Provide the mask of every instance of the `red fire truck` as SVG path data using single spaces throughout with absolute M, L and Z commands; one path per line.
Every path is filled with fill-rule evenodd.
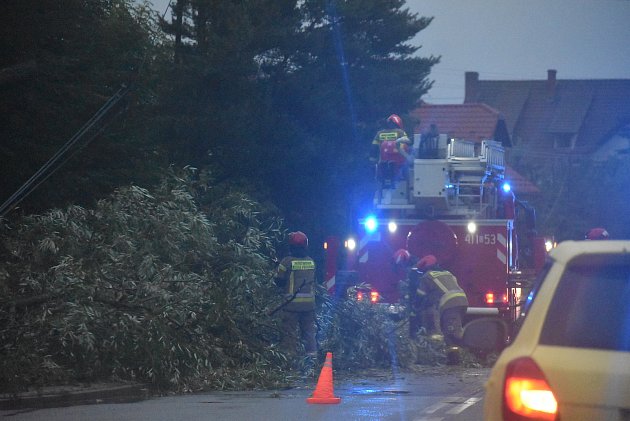
M 431 146 L 414 152 L 417 157 L 407 169 L 403 163 L 380 162 L 388 168 L 378 171 L 379 188 L 375 195 L 372 212 L 359 219 L 354 235 L 342 241 L 331 236 L 326 243 L 325 283 L 330 293 L 345 295 L 347 287 L 360 285 L 358 298 L 389 305 L 392 310 L 400 308 L 400 283 L 402 274 L 393 265 L 393 253 L 402 247 L 418 258 L 431 254 L 436 256 L 441 267 L 454 273 L 469 299 L 468 317 L 496 315 L 513 321 L 517 315 L 523 290 L 541 268 L 546 254 L 544 238 L 535 235 L 535 213 L 527 203 L 516 200 L 505 177 L 504 148 L 497 142 L 491 140 L 476 142 L 454 139 L 439 134 Z M 417 135 L 415 145 L 421 144 Z

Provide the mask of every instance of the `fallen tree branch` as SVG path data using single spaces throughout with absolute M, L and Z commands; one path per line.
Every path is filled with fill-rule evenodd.
M 38 305 L 47 302 L 53 298 L 53 294 L 43 294 L 20 299 L 17 299 L 13 301 L 8 301 L 0 303 L 0 308 L 4 308 L 8 307 L 12 309 L 12 310 L 27 307 L 34 305 Z

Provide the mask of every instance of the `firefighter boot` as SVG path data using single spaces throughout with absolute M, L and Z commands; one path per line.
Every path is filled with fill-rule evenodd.
M 459 365 L 461 362 L 461 357 L 460 348 L 456 346 L 449 346 L 446 351 L 446 355 L 447 365 Z

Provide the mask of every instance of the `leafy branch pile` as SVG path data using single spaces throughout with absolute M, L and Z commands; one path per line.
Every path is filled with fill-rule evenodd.
M 265 313 L 279 300 L 271 278 L 272 266 L 268 257 L 280 232 L 278 220 L 266 217 L 267 225 L 261 225 L 256 203 L 237 193 L 227 193 L 208 210 L 208 217 L 200 212 L 184 184 L 173 178 L 151 192 L 135 186 L 119 189 L 110 199 L 99 201 L 93 210 L 75 206 L 25 218 L 15 230 L 3 226 L 0 316 L 0 383 L 6 391 L 66 381 L 114 378 L 144 381 L 165 388 L 241 388 L 271 384 L 282 379 L 285 357 L 272 345 L 278 341 L 276 322 Z
M 335 300 L 327 298 L 323 303 L 319 316 L 320 348 L 334 352 L 336 370 L 359 370 L 369 368 L 410 368 L 417 364 L 435 365 L 444 362 L 443 344 L 429 341 L 423 335 L 416 340 L 409 339 L 407 316 L 396 320 L 384 307 L 372 304 L 366 301 L 346 300 Z
M 0 383 L 5 393 L 33 387 L 66 382 L 111 379 L 143 381 L 164 389 L 187 390 L 267 387 L 286 384 L 296 365 L 295 351 L 279 349 L 279 314 L 270 314 L 280 303 L 280 295 L 272 280 L 274 247 L 282 237 L 281 220 L 260 212 L 260 205 L 241 193 L 210 187 L 198 181 L 195 185 L 171 175 L 152 191 L 135 186 L 120 189 L 108 199 L 99 201 L 93 209 L 74 206 L 24 218 L 17 227 L 3 226 L 0 314 Z M 394 322 L 384 310 L 369 304 L 351 300 L 335 301 L 320 289 L 318 318 L 320 350 L 335 352 L 335 369 L 344 370 L 398 366 L 409 367 L 420 359 L 425 363 L 435 359 L 435 350 L 407 339 L 405 323 Z M 204 196 L 205 212 L 201 213 L 193 196 Z

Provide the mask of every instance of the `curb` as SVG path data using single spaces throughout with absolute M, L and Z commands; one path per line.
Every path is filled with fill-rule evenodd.
M 138 384 L 130 385 L 92 385 L 80 388 L 63 387 L 51 388 L 37 392 L 28 392 L 15 395 L 0 395 L 0 410 L 5 410 L 31 408 L 46 408 L 109 403 L 129 403 L 144 400 L 149 398 L 149 389 L 146 385 Z

